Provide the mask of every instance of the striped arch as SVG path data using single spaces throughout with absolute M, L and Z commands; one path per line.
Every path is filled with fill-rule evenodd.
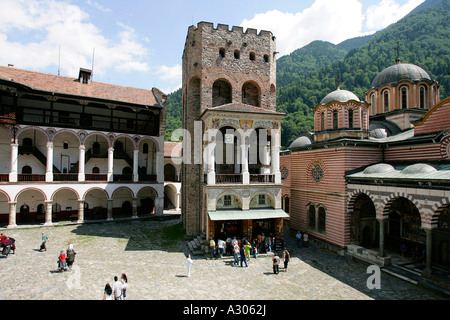
M 401 197 L 405 198 L 412 202 L 416 207 L 420 214 L 423 210 L 422 206 L 419 202 L 419 201 L 414 199 L 412 195 L 408 194 L 406 194 L 403 192 L 394 192 L 396 193 L 391 193 L 389 196 L 384 199 L 383 200 L 384 207 L 383 209 L 382 218 L 388 218 L 390 209 L 393 202 L 397 199 Z M 422 213 L 421 215 L 421 220 L 422 218 Z
M 434 204 L 431 211 L 429 221 L 430 228 L 433 229 L 438 227 L 438 224 L 439 218 L 445 207 L 450 205 L 450 199 L 448 198 L 442 198 L 442 199 Z
M 378 216 L 378 209 L 379 205 L 376 200 L 376 198 L 371 192 L 371 191 L 363 189 L 358 189 L 348 194 L 347 205 L 347 213 L 352 214 L 353 214 L 354 210 L 354 206 L 357 198 L 358 198 L 360 194 L 364 194 L 370 198 L 375 207 Z

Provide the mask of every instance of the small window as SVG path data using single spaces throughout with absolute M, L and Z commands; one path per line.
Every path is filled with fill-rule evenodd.
M 63 149 L 68 149 L 68 143 L 63 143 Z
M 389 91 L 387 90 L 386 89 L 383 93 L 383 98 L 384 112 L 388 112 L 389 110 Z
M 264 55 L 263 58 L 263 62 L 268 63 L 269 61 L 269 56 L 268 55 Z
M 376 112 L 375 100 L 375 96 L 373 93 L 371 97 L 372 110 L 372 114 L 375 114 Z
M 421 86 L 420 89 L 420 97 L 419 106 L 421 109 L 425 109 L 426 107 L 426 88 L 423 86 Z
M 249 57 L 250 60 L 253 61 L 256 59 L 256 56 L 254 52 L 250 52 Z
M 235 50 L 234 53 L 234 57 L 236 60 L 240 59 L 240 51 L 239 50 Z
M 333 129 L 338 129 L 338 112 L 339 111 L 335 110 L 333 112 Z
M 349 110 L 348 112 L 349 122 L 349 128 L 353 128 L 353 119 L 354 117 L 353 110 Z
M 225 195 L 224 198 L 224 206 L 230 206 L 232 205 L 231 196 L 232 195 Z
M 259 205 L 263 205 L 267 203 L 266 202 L 265 195 L 259 195 L 258 199 L 258 203 Z
M 219 57 L 223 59 L 224 57 L 225 59 L 225 49 L 224 48 L 220 48 L 219 51 Z
M 325 113 L 323 112 L 322 111 L 320 121 L 321 131 L 324 131 L 325 129 Z
M 147 143 L 144 143 L 143 148 L 143 154 L 148 154 L 149 150 L 149 147 Z
M 400 90 L 401 108 L 402 109 L 407 109 L 408 107 L 408 88 L 406 87 L 402 87 Z

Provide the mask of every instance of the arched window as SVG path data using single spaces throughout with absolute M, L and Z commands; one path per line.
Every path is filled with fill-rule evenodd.
M 22 174 L 32 174 L 32 168 L 29 166 L 27 165 L 23 167 L 22 170 Z
M 259 99 L 260 95 L 258 87 L 252 83 L 248 82 L 243 85 L 242 90 L 242 103 L 247 104 L 259 107 Z
M 313 205 L 309 205 L 308 210 L 308 227 L 311 229 L 315 229 L 316 219 L 315 211 L 315 207 Z
M 219 58 L 225 58 L 225 49 L 224 48 L 220 48 L 219 51 Z
M 427 102 L 426 98 L 427 94 L 427 90 L 425 86 L 421 86 L 419 90 L 419 108 L 424 109 L 427 107 L 426 100 Z
M 232 102 L 232 92 L 231 85 L 227 82 L 223 80 L 217 80 L 213 85 L 213 90 L 212 94 L 213 102 L 213 107 L 222 105 L 227 104 Z
M 318 214 L 318 231 L 321 232 L 325 232 L 326 228 L 326 215 L 325 208 L 323 207 L 319 207 Z
M 404 86 L 400 88 L 400 108 L 403 109 L 407 109 L 408 107 L 408 87 Z
M 371 97 L 372 113 L 373 115 L 376 114 L 376 110 L 375 99 L 375 94 L 372 94 Z
M 325 129 L 325 114 L 323 111 L 320 116 L 320 125 L 321 131 L 324 131 Z
M 267 54 L 263 56 L 263 62 L 267 63 L 268 61 L 269 63 L 269 54 L 268 56 Z
M 339 111 L 335 110 L 333 112 L 333 129 L 338 129 L 338 112 Z
M 384 112 L 388 112 L 389 110 L 389 92 L 388 90 L 384 90 L 382 94 L 383 100 Z
M 354 113 L 352 109 L 351 108 L 348 112 L 349 128 L 353 128 L 354 124 L 354 120 L 353 122 L 354 117 Z

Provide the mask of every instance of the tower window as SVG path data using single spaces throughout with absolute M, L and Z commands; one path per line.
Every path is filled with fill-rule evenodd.
M 353 110 L 349 110 L 348 112 L 349 122 L 349 128 L 353 128 L 354 113 Z
M 239 50 L 235 50 L 234 53 L 234 58 L 237 59 L 235 60 L 240 59 L 240 51 Z
M 256 56 L 254 52 L 250 52 L 249 57 L 250 60 L 253 61 L 256 59 Z
M 335 110 L 333 112 L 333 129 L 338 129 L 338 112 L 339 111 Z
M 407 87 L 402 87 L 400 90 L 401 108 L 402 109 L 407 109 L 408 107 L 408 91 Z
M 266 63 L 269 62 L 269 57 L 267 54 L 265 56 L 264 54 L 263 61 L 264 62 Z
M 225 58 L 225 49 L 224 48 L 220 48 L 219 51 L 219 57 L 221 58 Z

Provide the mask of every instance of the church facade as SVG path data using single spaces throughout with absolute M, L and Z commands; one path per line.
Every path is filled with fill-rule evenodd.
M 425 252 L 426 272 L 430 272 L 432 266 L 450 268 L 450 146 L 450 98 L 439 101 L 439 85 L 420 66 L 398 62 L 378 74 L 362 101 L 351 92 L 339 89 L 327 95 L 314 110 L 314 132 L 302 135 L 282 154 L 280 167 L 285 173 L 283 181 L 283 204 L 289 208 L 291 228 L 307 233 L 312 237 L 341 248 L 351 245 L 373 249 L 381 259 L 389 252 L 400 252 L 400 245 L 406 245 L 408 256 L 413 256 L 418 252 Z

